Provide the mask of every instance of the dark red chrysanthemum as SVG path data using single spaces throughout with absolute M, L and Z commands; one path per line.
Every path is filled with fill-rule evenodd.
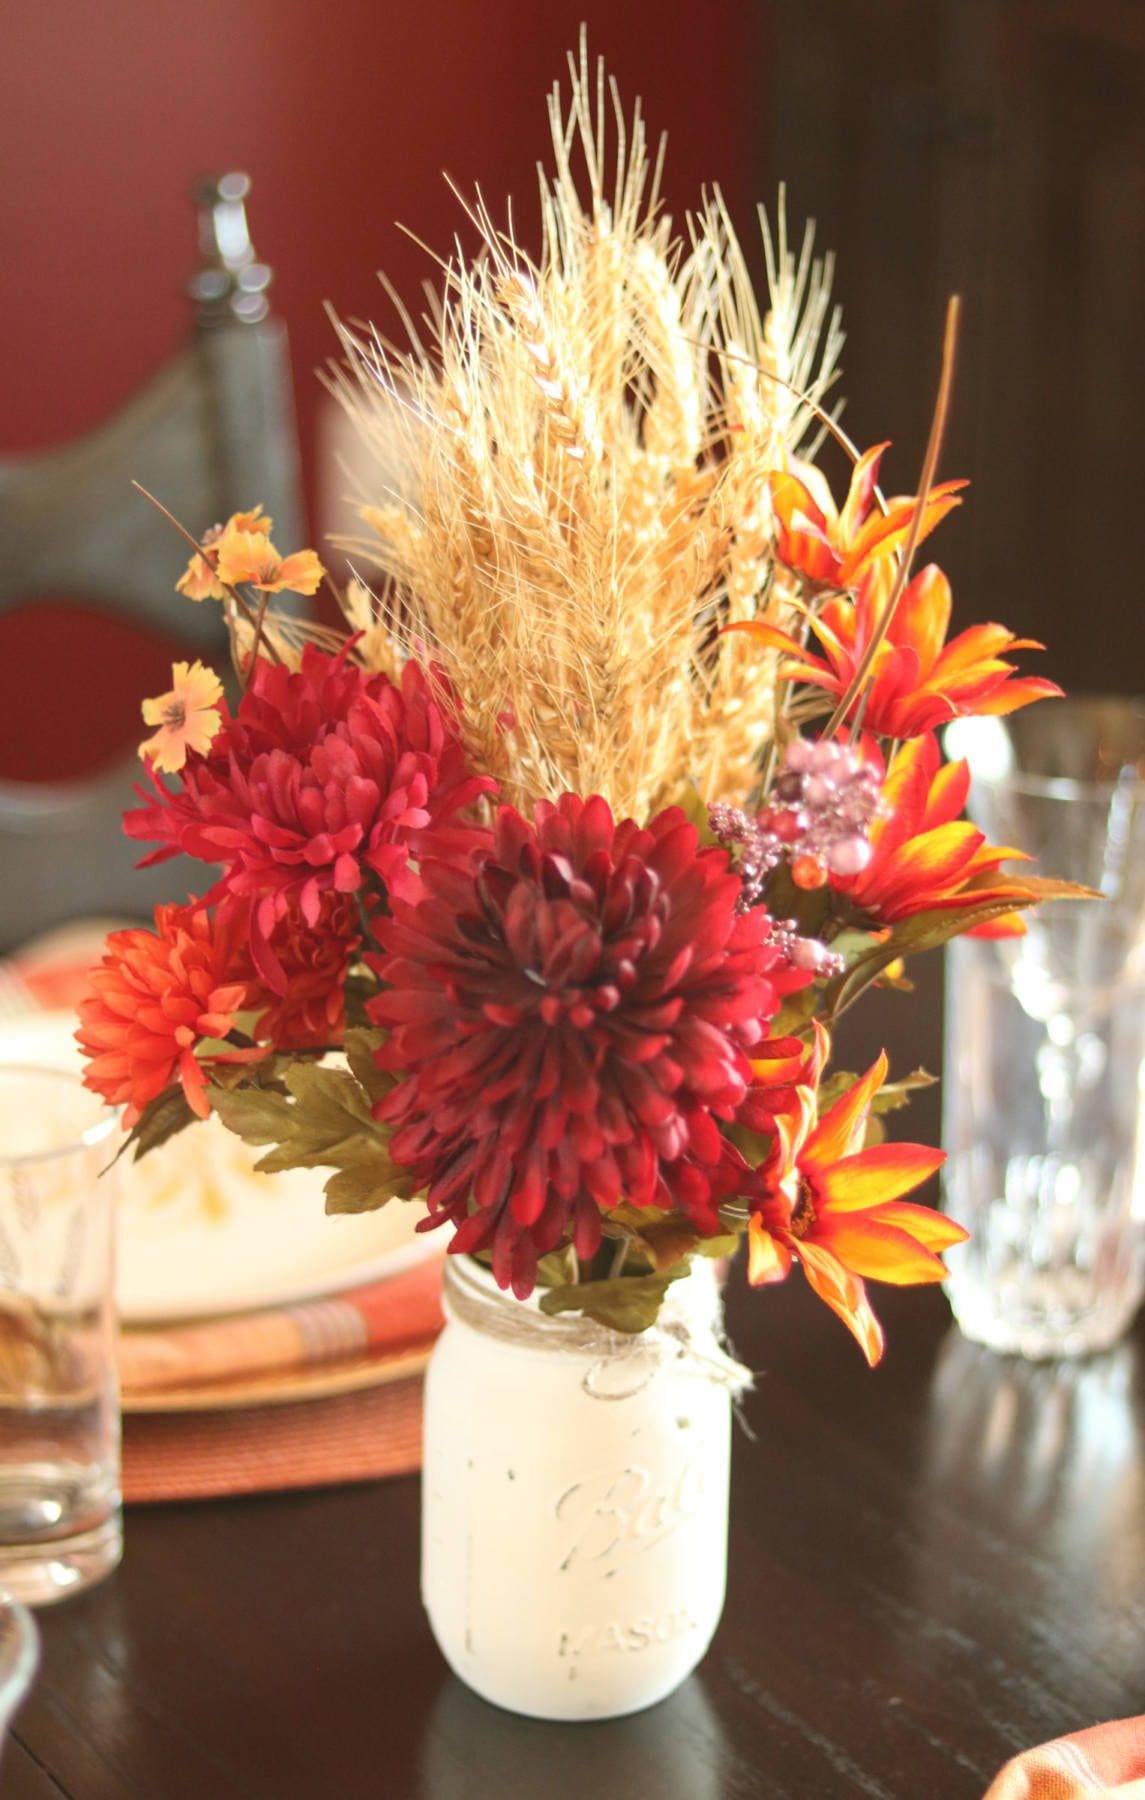
M 361 923 L 354 897 L 328 893 L 323 896 L 317 925 L 309 927 L 294 904 L 275 925 L 268 945 L 285 979 L 280 993 L 265 987 L 249 955 L 240 955 L 231 979 L 243 979 L 247 989 L 246 1008 L 260 1012 L 252 1030 L 255 1038 L 279 1050 L 316 1049 L 342 1043 L 346 1027 L 345 986 L 348 970 L 361 944 Z
M 427 1188 L 428 1224 L 455 1223 L 454 1252 L 492 1248 L 496 1279 L 522 1296 L 533 1289 L 537 1257 L 571 1237 L 581 1258 L 599 1247 L 602 1211 L 620 1202 L 683 1211 L 702 1233 L 718 1232 L 717 1202 L 736 1191 L 746 1167 L 718 1126 L 733 1119 L 752 1076 L 746 1051 L 763 1036 L 783 990 L 803 983 L 769 939 L 770 921 L 762 910 L 737 913 L 740 883 L 724 850 L 699 847 L 697 831 L 677 808 L 662 813 L 644 830 L 629 820 L 616 825 L 604 799 L 569 796 L 537 806 L 535 826 L 505 806 L 482 847 L 462 866 L 422 848 L 420 898 L 394 899 L 392 916 L 376 926 L 386 956 L 373 960 L 388 989 L 370 1004 L 374 1019 L 392 1032 L 378 1062 L 402 1078 L 376 1111 L 394 1127 L 390 1153 Z
M 261 659 L 235 716 L 227 716 L 207 755 L 190 755 L 174 793 L 156 783 L 157 796 L 124 818 L 128 835 L 160 844 L 143 862 L 158 862 L 181 851 L 224 868 L 215 893 L 251 898 L 252 946 L 263 978 L 277 991 L 284 992 L 284 975 L 268 945 L 275 925 L 295 903 L 307 925 L 316 926 L 325 893 L 354 893 L 373 875 L 386 885 L 404 869 L 413 835 L 448 818 L 495 783 L 469 773 L 462 748 L 419 667 L 407 664 L 400 690 L 382 674 L 369 674 L 348 661 L 345 650 L 332 657 L 308 645 L 297 673 Z

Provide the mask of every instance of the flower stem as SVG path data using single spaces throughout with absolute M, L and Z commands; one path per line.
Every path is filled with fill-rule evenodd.
M 608 1279 L 615 1279 L 621 1275 L 631 1244 L 631 1240 L 626 1234 L 618 1243 L 610 1265 Z
M 828 740 L 840 729 L 856 699 L 863 691 L 879 650 L 888 632 L 907 581 L 922 527 L 926 504 L 937 465 L 947 419 L 953 378 L 961 301 L 956 293 L 948 299 L 945 323 L 941 372 L 933 417 L 918 490 L 918 501 L 903 549 L 895 582 L 889 599 L 856 672 L 830 718 L 823 734 Z
M 270 595 L 268 590 L 262 590 L 253 629 L 253 638 L 243 682 L 244 692 L 249 689 L 257 661 L 259 650 L 263 640 L 263 631 Z
M 197 555 L 206 559 L 203 547 L 170 511 L 151 493 L 138 482 L 133 480 L 130 485 L 165 518 L 186 541 Z M 256 643 L 259 623 L 266 610 L 267 594 L 263 599 L 258 618 L 241 593 L 227 583 L 220 581 L 220 585 L 240 609 L 248 621 L 256 629 Z M 277 661 L 283 660 L 268 639 L 268 646 Z

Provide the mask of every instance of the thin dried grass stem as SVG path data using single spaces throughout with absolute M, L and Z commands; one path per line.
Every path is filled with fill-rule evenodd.
M 945 318 L 941 369 L 935 406 L 918 488 L 918 501 L 903 548 L 891 594 L 854 676 L 829 719 L 823 735 L 830 738 L 838 731 L 855 701 L 863 692 L 881 646 L 889 630 L 909 577 L 922 526 L 926 502 L 936 472 L 947 421 L 955 367 L 961 303 L 959 295 L 949 296 Z

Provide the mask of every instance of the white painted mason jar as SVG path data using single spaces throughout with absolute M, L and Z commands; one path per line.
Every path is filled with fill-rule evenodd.
M 549 1316 L 500 1292 L 486 1270 L 466 1256 L 446 1259 L 445 1328 L 433 1352 L 426 1385 L 422 1536 L 422 1597 L 438 1644 L 453 1671 L 483 1698 L 518 1713 L 553 1720 L 599 1720 L 648 1707 L 670 1694 L 700 1662 L 715 1632 L 725 1597 L 731 1399 L 749 1380 L 721 1346 L 722 1308 L 714 1264 L 702 1258 L 669 1290 L 657 1326 L 635 1338 L 607 1331 L 576 1315 Z

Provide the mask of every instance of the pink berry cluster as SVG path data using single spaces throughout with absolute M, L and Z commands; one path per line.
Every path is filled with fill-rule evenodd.
M 786 857 L 796 886 L 809 890 L 824 886 L 831 875 L 846 877 L 861 873 L 871 858 L 868 829 L 879 808 L 879 777 L 876 770 L 862 761 L 853 748 L 836 740 L 813 740 L 797 737 L 790 741 L 763 808 L 755 817 L 721 802 L 710 806 L 710 826 L 722 843 L 740 847 L 739 864 L 746 906 L 756 903 L 769 873 Z
M 769 939 L 784 955 L 794 968 L 825 978 L 841 974 L 847 965 L 842 954 L 832 951 L 821 939 L 799 935 L 797 920 L 773 920 Z

